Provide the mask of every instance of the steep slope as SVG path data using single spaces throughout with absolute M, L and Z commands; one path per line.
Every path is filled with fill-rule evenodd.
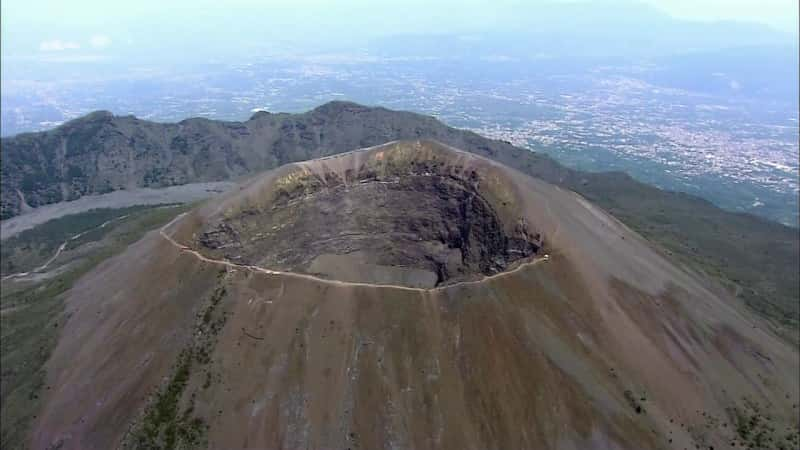
M 548 157 L 445 125 L 431 117 L 344 102 L 331 102 L 302 115 L 257 113 L 245 123 L 189 119 L 176 124 L 161 124 L 102 112 L 94 113 L 47 132 L 23 134 L 0 140 L 0 218 L 17 216 L 24 208 L 76 198 L 83 195 L 136 186 L 162 186 L 200 181 L 229 179 L 282 165 L 400 139 L 430 138 L 491 159 L 579 193 L 671 251 L 683 261 L 737 285 L 733 288 L 750 306 L 779 323 L 790 341 L 797 343 L 800 312 L 800 235 L 797 230 L 749 215 L 726 212 L 697 197 L 661 190 L 638 182 L 623 173 L 588 173 L 567 169 Z
M 716 448 L 797 445 L 799 354 L 718 288 L 674 266 L 642 238 L 580 196 L 491 161 L 432 142 L 412 140 L 283 167 L 257 177 L 238 190 L 213 201 L 153 233 L 79 282 L 67 300 L 68 321 L 49 365 L 45 405 L 31 436 L 33 448 L 196 447 L 221 448 L 632 448 Z M 434 287 L 418 288 L 404 272 L 387 273 L 376 283 L 350 279 L 361 262 L 343 259 L 317 273 L 304 264 L 264 257 L 262 243 L 280 239 L 301 243 L 306 235 L 264 222 L 287 201 L 299 208 L 359 198 L 366 184 L 394 199 L 408 194 L 413 186 L 427 186 L 418 194 L 425 199 L 438 182 L 470 182 L 469 195 L 491 221 L 474 221 L 475 215 L 415 222 L 417 230 L 380 228 L 379 232 L 398 232 L 412 248 L 411 232 L 418 233 L 419 248 L 432 249 L 431 229 L 437 231 L 439 243 L 458 250 L 455 260 L 470 261 L 473 247 L 449 238 L 447 223 L 468 230 L 477 223 L 497 231 L 497 242 L 535 242 L 536 251 L 513 264 Z M 348 232 L 355 220 L 331 231 L 346 247 L 294 248 L 297 255 L 319 252 L 339 258 L 368 248 Z M 463 206 L 464 189 L 442 189 L 445 203 Z M 384 247 L 367 259 L 370 268 L 398 255 Z M 349 214 L 369 218 L 370 211 L 355 202 Z M 425 258 L 412 260 L 406 268 L 425 270 Z M 395 206 L 415 218 L 413 205 L 401 203 Z M 496 252 L 476 252 L 491 261 L 504 247 Z M 207 233 L 225 231 L 215 242 Z

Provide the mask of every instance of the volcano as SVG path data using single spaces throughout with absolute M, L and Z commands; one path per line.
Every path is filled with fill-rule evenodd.
M 797 445 L 799 353 L 719 286 L 681 266 L 585 198 L 489 160 L 430 140 L 400 141 L 320 159 L 286 165 L 250 179 L 235 190 L 182 215 L 98 267 L 74 286 L 67 300 L 68 320 L 48 365 L 44 405 L 31 434 L 32 448 L 91 449 L 125 448 L 314 449 L 442 448 L 455 449 L 717 448 Z

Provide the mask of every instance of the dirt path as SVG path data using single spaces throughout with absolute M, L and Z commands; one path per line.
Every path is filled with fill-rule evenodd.
M 73 241 L 94 230 L 105 228 L 108 224 L 128 218 L 130 214 L 127 214 L 122 216 L 108 220 L 97 226 L 72 236 L 63 242 L 58 248 L 54 255 L 42 265 L 30 271 L 17 273 L 8 275 L 2 278 L 2 280 L 17 278 L 23 278 L 32 275 L 41 275 L 49 265 L 55 261 L 65 249 L 69 242 Z
M 191 254 L 202 261 L 223 266 L 267 274 L 310 280 L 317 282 L 341 286 L 381 287 L 418 292 L 425 292 L 439 290 L 463 285 L 478 284 L 493 278 L 503 277 L 514 273 L 526 267 L 549 261 L 549 256 L 545 255 L 528 262 L 523 263 L 511 270 L 488 276 L 485 276 L 478 280 L 464 281 L 439 287 L 427 288 L 419 288 L 390 284 L 382 284 L 342 281 L 323 278 L 312 275 L 293 272 L 276 271 L 252 265 L 237 264 L 229 261 L 209 258 L 195 250 L 174 240 L 171 236 L 167 234 L 167 229 L 187 213 L 181 213 L 159 230 L 160 235 L 166 240 L 182 252 Z

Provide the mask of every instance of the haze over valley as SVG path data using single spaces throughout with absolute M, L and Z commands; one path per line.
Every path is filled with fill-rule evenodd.
M 751 213 L 797 227 L 798 223 L 798 51 L 795 33 L 744 22 L 701 23 L 679 19 L 644 3 L 610 1 L 593 5 L 499 7 L 495 20 L 437 33 L 365 32 L 363 40 L 331 39 L 323 46 L 285 39 L 238 45 L 234 52 L 205 52 L 206 59 L 184 54 L 174 61 L 160 57 L 163 50 L 145 58 L 137 51 L 138 45 L 108 36 L 108 45 L 55 51 L 37 51 L 35 56 L 10 55 L 15 63 L 3 65 L 2 135 L 46 129 L 98 109 L 159 121 L 177 121 L 191 117 L 246 121 L 255 111 L 302 112 L 331 100 L 347 100 L 434 115 L 452 126 L 465 128 L 551 155 L 571 167 L 592 171 L 621 170 L 658 187 L 699 195 L 726 209 Z M 601 10 L 622 11 L 626 13 L 611 16 Z M 515 21 L 503 14 L 522 13 Z

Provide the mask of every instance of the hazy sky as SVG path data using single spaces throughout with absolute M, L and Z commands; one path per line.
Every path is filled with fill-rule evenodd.
M 309 42 L 325 51 L 324 45 L 334 42 L 352 44 L 385 34 L 461 32 L 473 30 L 524 27 L 530 23 L 546 2 L 527 0 L 463 0 L 455 1 L 407 0 L 403 1 L 341 0 L 335 2 L 318 0 L 265 1 L 245 0 L 142 0 L 122 2 L 103 0 L 2 0 L 2 56 L 44 56 L 50 58 L 93 58 L 109 54 L 124 55 L 137 52 L 162 53 L 162 57 L 179 56 L 181 48 L 187 51 L 208 50 L 209 54 L 241 51 L 251 45 L 286 42 Z M 705 21 L 728 20 L 759 22 L 784 31 L 797 32 L 798 0 L 642 0 L 648 4 L 679 18 Z M 568 8 L 582 2 L 562 0 L 555 2 Z M 624 5 L 626 0 L 602 0 Z
M 796 33 L 798 25 L 798 0 L 645 0 L 645 2 L 651 4 L 675 17 L 696 20 L 731 20 L 760 22 L 781 30 Z

